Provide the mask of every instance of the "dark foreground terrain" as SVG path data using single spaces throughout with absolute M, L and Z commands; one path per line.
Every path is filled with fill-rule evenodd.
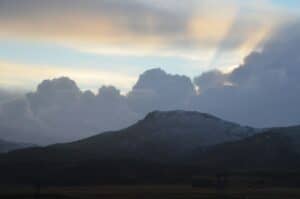
M 36 198 L 45 199 L 94 199 L 102 198 L 115 199 L 128 199 L 126 198 L 135 199 L 153 199 L 151 198 L 160 199 L 173 199 L 202 198 L 209 198 L 248 199 L 293 199 L 300 198 L 300 190 L 296 188 L 241 188 L 218 190 L 211 188 L 202 188 L 185 185 L 170 186 L 166 185 L 158 185 L 154 186 L 101 186 L 79 187 L 50 187 L 42 189 L 41 194 L 36 196 L 34 189 L 29 187 L 18 188 L 14 187 L 15 188 L 1 187 L 0 198 L 7 199 L 32 199 Z

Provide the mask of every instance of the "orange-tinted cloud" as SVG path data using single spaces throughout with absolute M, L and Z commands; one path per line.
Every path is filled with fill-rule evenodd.
M 2 0 L 0 4 L 0 37 L 13 37 L 36 40 L 49 41 L 68 44 L 103 46 L 121 46 L 122 48 L 161 49 L 175 48 L 185 50 L 191 50 L 202 48 L 211 49 L 215 49 L 233 23 L 236 17 L 243 17 L 250 13 L 241 13 L 237 16 L 240 6 L 232 0 L 227 2 L 202 0 L 203 1 L 190 0 L 186 2 L 186 6 L 181 9 L 173 10 L 168 7 L 176 7 L 176 1 L 167 1 L 160 6 L 143 0 L 133 1 L 115 0 L 111 1 L 105 0 L 101 1 L 91 0 L 24 0 L 20 1 L 16 0 Z M 240 34 L 243 30 L 247 31 L 247 39 L 257 32 L 260 32 L 262 27 L 257 23 L 262 20 L 253 16 L 258 12 L 262 12 L 256 9 L 254 15 L 247 21 L 241 20 L 242 26 L 236 33 L 233 32 L 232 38 L 237 38 L 235 44 L 227 47 L 231 49 L 235 48 L 244 43 L 243 38 L 239 41 Z M 250 27 L 254 31 L 248 31 Z

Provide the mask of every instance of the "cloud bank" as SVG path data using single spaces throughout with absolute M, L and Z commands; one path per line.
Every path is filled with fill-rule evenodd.
M 25 98 L 15 100 L 8 102 L 2 104 L 0 113 L 0 128 L 9 129 L 12 135 L 0 135 L 5 138 L 12 140 L 21 140 L 29 142 L 37 142 L 41 144 L 70 141 L 95 134 L 99 132 L 123 128 L 131 124 L 138 119 L 138 115 L 129 109 L 126 99 L 115 87 L 109 86 L 101 87 L 96 95 L 90 91 L 81 92 L 74 81 L 66 77 L 62 77 L 56 79 L 46 80 L 39 84 L 36 91 L 27 94 Z M 18 131 L 23 132 L 32 132 L 28 135 L 19 135 Z
M 300 111 L 299 107 L 300 93 L 299 87 L 300 61 L 299 57 L 300 39 L 300 23 L 294 23 L 277 31 L 265 44 L 262 52 L 254 52 L 245 58 L 244 63 L 227 75 L 226 80 L 231 86 L 219 84 L 222 79 L 222 75 L 210 75 L 209 79 L 207 73 L 197 77 L 195 82 L 201 89 L 201 85 L 205 85 L 209 82 L 214 85 L 211 89 L 208 89 L 199 96 L 195 101 L 197 109 L 213 113 L 227 119 L 245 124 L 257 126 L 272 126 L 298 124 L 300 123 L 299 117 Z M 205 81 L 198 81 L 204 79 Z
M 300 67 L 300 23 L 295 23 L 280 29 L 264 43 L 264 48 L 258 52 L 252 52 L 245 58 L 244 63 L 231 72 L 225 74 L 216 70 L 206 72 L 192 80 L 185 76 L 169 74 L 161 69 L 154 69 L 144 72 L 127 95 L 121 95 L 119 90 L 112 86 L 105 86 L 100 88 L 97 95 L 90 91 L 81 91 L 73 80 L 65 77 L 50 80 L 46 80 L 39 84 L 36 91 L 29 93 L 23 98 L 2 103 L 0 111 L 0 128 L 7 130 L 1 132 L 0 137 L 18 141 L 28 141 L 46 144 L 56 142 L 70 141 L 89 136 L 103 131 L 123 128 L 133 123 L 152 110 L 169 110 L 174 109 L 195 110 L 214 114 L 224 119 L 251 126 L 260 127 L 300 124 L 300 105 L 300 84 L 299 79 Z

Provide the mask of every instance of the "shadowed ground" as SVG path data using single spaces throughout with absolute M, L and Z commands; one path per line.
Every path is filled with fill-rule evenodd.
M 28 187 L 13 187 L 7 188 L 2 187 L 0 190 L 0 198 L 11 199 L 30 199 L 34 198 L 47 199 L 97 199 L 95 198 L 122 199 L 126 198 L 135 199 L 153 199 L 151 198 L 160 199 L 169 199 L 206 198 L 213 198 L 252 199 L 283 199 L 281 198 L 289 199 L 300 198 L 300 190 L 296 188 L 269 188 L 267 189 L 245 188 L 222 190 L 217 191 L 216 189 L 210 188 L 197 188 L 189 186 L 172 186 L 163 185 L 159 186 L 101 186 L 79 187 L 64 187 L 56 188 L 52 187 L 42 189 L 40 196 L 35 195 L 35 189 Z

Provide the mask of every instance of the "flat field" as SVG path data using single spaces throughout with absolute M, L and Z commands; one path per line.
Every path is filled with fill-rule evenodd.
M 36 194 L 34 188 L 30 187 L 0 187 L 0 199 L 33 199 L 37 198 L 42 199 L 186 199 L 190 198 L 209 199 L 217 198 L 233 199 L 296 199 L 300 198 L 300 189 L 294 188 L 265 188 L 261 189 L 245 188 L 234 189 L 218 190 L 211 188 L 201 188 L 184 185 L 180 186 L 168 185 L 157 185 L 153 186 L 93 186 L 71 187 L 43 187 L 40 194 Z

